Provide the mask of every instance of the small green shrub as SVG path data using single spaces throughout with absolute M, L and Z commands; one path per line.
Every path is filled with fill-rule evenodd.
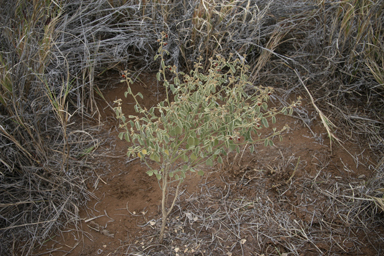
M 164 54 L 169 54 L 163 47 L 166 36 L 163 32 L 158 53 L 155 58 L 160 58 L 161 68 L 157 75 L 157 79 L 163 82 L 167 92 L 166 99 L 150 109 L 143 108 L 138 102 L 137 97 L 143 98 L 141 93 L 134 94 L 130 88 L 131 80 L 126 72 L 124 76 L 129 87 L 125 95 L 132 95 L 136 103 L 135 108 L 137 116 L 130 115 L 128 120 L 122 112 L 121 100 L 115 101 L 118 105 L 115 110 L 118 119 L 122 121 L 120 127 L 126 130 L 119 134 L 119 138 L 125 140 L 132 145 L 128 147 L 127 157 L 138 156 L 150 169 L 146 172 L 150 176 L 155 175 L 159 181 L 162 192 L 162 225 L 160 235 L 160 242 L 162 242 L 167 217 L 170 213 L 174 205 L 179 192 L 180 185 L 186 177 L 187 172 L 195 172 L 195 166 L 204 162 L 209 166 L 213 166 L 214 162 L 223 163 L 222 155 L 226 155 L 228 151 L 235 151 L 240 152 L 240 145 L 250 145 L 251 153 L 257 144 L 264 142 L 264 146 L 273 146 L 272 140 L 277 136 L 281 137 L 281 133 L 289 127 L 285 126 L 280 130 L 274 128 L 265 136 L 260 136 L 260 130 L 269 127 L 269 123 L 275 123 L 277 114 L 291 114 L 295 103 L 290 106 L 279 111 L 275 108 L 268 108 L 267 102 L 273 90 L 269 87 L 254 87 L 247 80 L 249 67 L 243 62 L 238 59 L 230 60 L 217 55 L 217 59 L 210 59 L 210 68 L 207 74 L 201 74 L 202 66 L 201 61 L 195 64 L 189 75 L 182 72 L 178 72 L 175 67 L 165 65 Z M 176 183 L 176 193 L 169 208 L 167 203 L 169 185 Z M 173 75 L 173 82 L 167 79 L 169 73 Z M 203 171 L 199 170 L 198 174 L 203 176 Z M 158 165 L 152 163 L 157 161 Z

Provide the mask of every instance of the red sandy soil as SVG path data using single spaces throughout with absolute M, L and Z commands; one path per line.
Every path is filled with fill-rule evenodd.
M 276 140 L 273 147 L 260 146 L 252 155 L 246 149 L 243 154 L 230 153 L 224 165 L 217 165 L 212 168 L 200 166 L 205 172 L 205 176 L 190 175 L 186 180 L 177 206 L 169 221 L 169 225 L 163 246 L 157 243 L 161 215 L 160 211 L 161 193 L 156 178 L 146 175 L 147 167 L 137 159 L 127 159 L 125 155 L 128 144 L 116 138 L 120 129 L 112 111 L 101 99 L 99 107 L 102 112 L 102 125 L 99 136 L 104 142 L 94 154 L 94 159 L 100 167 L 94 171 L 99 177 L 95 183 L 88 185 L 96 198 L 80 209 L 81 220 L 77 228 L 70 227 L 40 248 L 36 255 L 221 255 L 377 255 L 376 244 L 368 239 L 373 237 L 357 227 L 350 228 L 345 217 L 349 212 L 338 209 L 343 206 L 331 194 L 343 193 L 350 188 L 349 194 L 353 195 L 353 188 L 363 184 L 371 177 L 373 170 L 367 167 L 375 166 L 364 144 L 345 140 L 343 147 L 333 142 L 331 150 L 327 134 L 312 106 L 304 100 L 300 111 L 307 113 L 307 123 L 297 117 L 281 116 L 277 118 L 279 126 L 288 124 L 292 129 L 283 135 L 283 141 Z M 164 89 L 158 86 L 154 74 L 147 74 L 131 87 L 135 93 L 139 91 L 145 96 L 141 103 L 150 108 L 164 97 Z M 134 114 L 132 99 L 125 99 L 126 84 L 121 83 L 103 92 L 105 99 L 112 106 L 114 100 L 122 98 L 125 115 Z M 243 225 L 238 234 L 231 226 L 238 218 Z M 265 210 L 265 218 L 256 219 L 261 210 Z M 208 222 L 209 216 L 220 216 L 217 220 L 212 219 Z M 297 253 L 289 253 L 293 246 L 297 248 Z M 273 104 L 279 106 L 279 101 L 275 99 Z

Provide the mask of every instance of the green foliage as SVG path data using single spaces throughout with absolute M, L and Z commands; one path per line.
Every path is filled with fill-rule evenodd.
M 273 91 L 270 87 L 255 87 L 247 81 L 249 68 L 244 62 L 237 59 L 225 59 L 219 55 L 214 59 L 209 59 L 210 67 L 206 75 L 202 73 L 203 67 L 201 59 L 188 74 L 177 71 L 175 66 L 168 66 L 164 64 L 164 54 L 169 54 L 163 47 L 166 36 L 163 32 L 158 53 L 154 59 L 160 58 L 161 68 L 157 75 L 157 79 L 164 82 L 167 93 L 166 99 L 150 109 L 143 108 L 138 102 L 137 97 L 143 97 L 140 93 L 134 94 L 130 88 L 131 81 L 127 72 L 125 75 L 128 86 L 127 94 L 132 95 L 136 103 L 135 108 L 137 116 L 130 115 L 127 120 L 121 108 L 121 100 L 116 101 L 118 105 L 115 110 L 118 119 L 122 121 L 120 127 L 125 130 L 119 134 L 119 138 L 132 143 L 127 152 L 128 157 L 138 156 L 151 169 L 146 173 L 150 176 L 155 175 L 159 181 L 163 180 L 161 188 L 165 194 L 169 183 L 178 182 L 179 186 L 186 176 L 187 172 L 195 172 L 193 167 L 203 162 L 212 167 L 215 161 L 222 162 L 222 156 L 229 151 L 235 151 L 240 152 L 240 145 L 250 144 L 252 151 L 256 143 L 263 143 L 267 146 L 273 146 L 272 140 L 289 127 L 285 126 L 280 130 L 273 129 L 267 136 L 261 136 L 260 130 L 269 127 L 269 123 L 276 123 L 276 116 L 280 113 L 290 113 L 293 105 L 280 111 L 274 108 L 269 108 L 267 102 Z M 153 168 L 151 161 L 159 163 L 160 168 Z M 173 79 L 167 79 L 168 75 L 172 75 Z M 200 170 L 197 174 L 204 175 Z
M 284 127 L 278 131 L 274 130 L 271 134 L 265 137 L 260 137 L 260 129 L 269 127 L 269 123 L 276 123 L 276 114 L 291 112 L 292 106 L 279 111 L 274 108 L 268 109 L 267 102 L 273 88 L 254 87 L 246 80 L 249 67 L 239 60 L 227 60 L 219 56 L 215 59 L 210 59 L 211 67 L 206 75 L 201 73 L 202 66 L 200 62 L 195 64 L 194 68 L 189 75 L 182 72 L 177 72 L 175 67 L 164 65 L 163 54 L 167 53 L 160 45 L 159 54 L 155 58 L 161 58 L 162 68 L 157 75 L 157 79 L 164 81 L 164 85 L 173 95 L 168 94 L 165 100 L 148 110 L 142 107 L 137 100 L 137 96 L 142 97 L 141 93 L 133 94 L 129 86 L 132 81 L 127 79 L 128 87 L 127 94 L 132 95 L 136 102 L 135 108 L 138 114 L 137 116 L 130 115 L 127 120 L 121 108 L 121 100 L 117 101 L 119 106 L 115 108 L 117 118 L 122 120 L 121 128 L 125 130 L 119 134 L 119 138 L 132 143 L 127 152 L 128 157 L 137 155 L 142 160 L 146 162 L 152 173 L 156 173 L 159 180 L 171 174 L 173 179 L 178 180 L 184 178 L 186 172 L 203 160 L 209 165 L 228 150 L 240 151 L 240 145 L 262 142 L 271 146 L 272 138 L 278 135 L 288 127 Z M 147 158 L 163 165 L 160 171 L 153 170 Z M 167 78 L 168 70 L 174 76 L 172 84 Z M 175 169 L 180 161 L 184 163 L 183 167 Z M 253 93 L 249 94 L 246 88 L 252 88 Z

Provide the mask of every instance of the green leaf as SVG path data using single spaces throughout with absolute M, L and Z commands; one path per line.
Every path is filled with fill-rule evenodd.
M 193 153 L 190 155 L 190 159 L 193 161 L 197 160 L 197 155 L 196 157 L 195 153 Z
M 180 83 L 180 81 L 178 77 L 175 77 L 174 80 L 175 85 L 179 85 Z
M 120 132 L 118 136 L 120 140 L 122 140 L 125 133 L 126 132 Z
M 189 146 L 193 146 L 194 144 L 194 138 L 193 137 L 189 137 L 187 141 L 187 142 Z
M 140 130 L 141 126 L 140 123 L 137 121 L 135 121 L 135 125 L 136 129 L 140 131 L 141 129 Z
M 245 140 L 250 141 L 251 141 L 251 133 L 252 127 L 250 127 L 247 131 L 244 136 L 245 138 Z
M 161 180 L 161 175 L 160 174 L 156 174 L 156 178 L 159 180 Z
M 159 152 L 160 148 L 159 143 L 158 145 L 158 141 L 156 141 L 156 144 L 154 146 L 156 152 Z
M 169 134 L 171 137 L 175 137 L 177 135 L 176 130 L 177 129 L 171 129 L 169 130 Z
M 267 139 L 265 139 L 264 144 L 264 146 L 268 146 L 269 144 L 269 140 Z
M 269 126 L 268 122 L 266 118 L 262 117 L 261 120 L 262 123 L 264 127 L 268 128 Z
M 241 74 L 241 80 L 246 81 L 248 78 L 248 76 L 244 74 Z
M 224 163 L 223 162 L 223 160 L 221 156 L 218 156 L 217 162 L 220 164 Z
M 207 165 L 212 167 L 213 166 L 213 162 L 212 158 L 208 158 L 206 161 L 206 163 Z
M 152 176 L 154 174 L 152 170 L 150 170 L 146 172 L 149 176 Z
M 264 110 L 267 110 L 268 106 L 266 102 L 263 102 L 262 107 Z
M 230 143 L 229 148 L 230 151 L 237 150 L 237 146 L 235 144 L 231 144 Z
M 124 139 L 128 142 L 130 142 L 129 135 L 126 131 L 124 134 Z
M 184 161 L 187 162 L 188 162 L 189 159 L 188 156 L 187 156 L 184 154 L 181 156 Z
M 198 78 L 203 81 L 206 81 L 207 79 L 208 78 L 204 75 L 200 73 L 197 73 Z
M 276 122 L 276 117 L 274 116 L 272 116 L 272 123 L 275 124 Z
M 141 92 L 138 92 L 137 94 L 140 98 L 141 97 L 142 100 L 143 98 L 143 96 Z
M 174 172 L 170 172 L 169 175 L 170 179 L 171 178 L 174 176 Z
M 198 171 L 198 175 L 203 176 L 204 175 L 204 171 L 200 170 Z
M 178 135 L 182 133 L 182 127 L 177 126 L 175 129 L 176 136 L 177 135 Z
M 272 140 L 269 140 L 269 145 L 271 146 L 275 145 L 274 144 Z
M 236 70 L 233 65 L 229 64 L 228 64 L 231 70 L 231 72 L 235 73 L 236 71 Z

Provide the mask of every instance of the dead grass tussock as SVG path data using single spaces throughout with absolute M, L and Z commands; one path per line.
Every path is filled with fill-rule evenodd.
M 90 153 L 85 150 L 96 146 L 97 142 L 90 134 L 74 125 L 73 115 L 76 111 L 68 105 L 68 98 L 73 95 L 69 72 L 60 72 L 55 68 L 52 50 L 55 45 L 55 28 L 58 22 L 59 6 L 41 1 L 21 1 L 7 2 L 2 7 L 1 47 L 0 128 L 0 192 L 1 196 L 0 209 L 0 254 L 5 255 L 12 254 L 29 255 L 35 246 L 51 238 L 53 231 L 58 230 L 69 224 L 77 224 L 79 207 L 84 204 L 92 193 L 88 192 L 84 183 L 92 178 L 92 173 L 86 175 L 86 169 L 90 170 L 86 159 Z

